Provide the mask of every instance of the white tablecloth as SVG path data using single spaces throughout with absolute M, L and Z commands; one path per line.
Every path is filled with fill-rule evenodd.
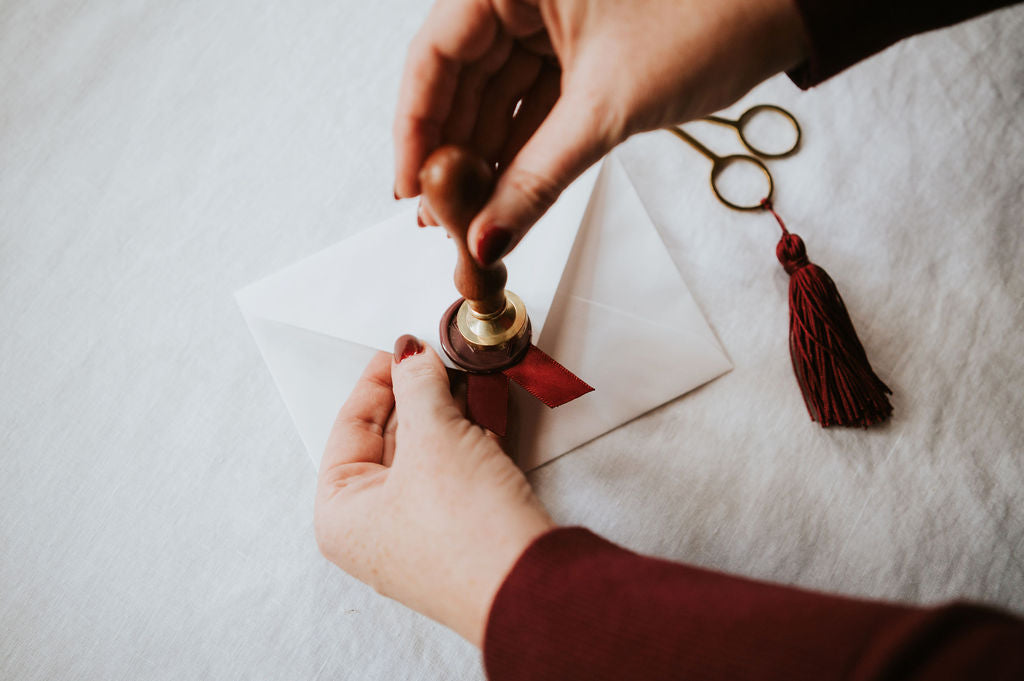
M 0 677 L 14 679 L 480 679 L 479 653 L 455 635 L 379 596 L 321 560 L 311 533 L 313 470 L 231 296 L 234 290 L 393 213 L 390 123 L 405 45 L 426 12 L 426 3 L 386 0 L 371 3 L 121 2 L 38 0 L 0 6 Z M 913 39 L 807 94 L 777 77 L 744 100 L 782 103 L 804 122 L 805 146 L 793 159 L 773 163 L 780 211 L 840 286 L 875 368 L 895 391 L 893 423 L 875 430 L 822 430 L 809 422 L 791 374 L 786 343 L 786 280 L 773 255 L 778 230 L 767 216 L 733 214 L 715 203 L 706 187 L 707 162 L 663 132 L 640 136 L 620 152 L 685 279 L 735 364 L 735 371 L 530 474 L 541 497 L 560 522 L 583 524 L 637 550 L 757 577 L 846 593 L 929 603 L 961 596 L 1024 612 L 1024 189 L 1024 7 L 1016 7 L 953 29 Z M 735 142 L 695 125 L 692 129 L 721 147 Z

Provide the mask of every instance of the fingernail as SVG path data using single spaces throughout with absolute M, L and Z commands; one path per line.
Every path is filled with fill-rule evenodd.
M 423 347 L 419 340 L 414 336 L 407 334 L 398 338 L 395 343 L 394 350 L 394 357 L 396 364 L 400 363 L 409 357 L 423 352 Z
M 418 205 L 417 213 L 418 219 L 422 226 L 438 226 L 439 223 L 431 211 L 427 202 L 422 198 L 421 198 Z
M 477 256 L 482 265 L 491 265 L 502 257 L 505 253 L 512 240 L 512 233 L 508 229 L 501 227 L 488 227 L 484 232 L 477 244 Z
M 426 226 L 426 225 L 418 211 L 417 213 L 417 221 L 418 227 L 422 228 Z
M 400 199 L 400 198 L 397 192 L 397 188 L 393 190 L 394 198 L 396 201 Z

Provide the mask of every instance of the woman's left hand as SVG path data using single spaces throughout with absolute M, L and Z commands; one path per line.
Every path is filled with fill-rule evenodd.
M 338 415 L 320 465 L 315 514 L 316 535 L 321 552 L 344 570 L 384 594 L 448 626 L 479 647 L 481 642 L 493 597 L 518 557 L 535 538 L 555 526 L 521 472 L 503 451 L 495 437 L 465 419 L 451 395 L 447 373 L 437 354 L 412 336 L 403 336 L 396 344 L 394 355 L 377 353 Z

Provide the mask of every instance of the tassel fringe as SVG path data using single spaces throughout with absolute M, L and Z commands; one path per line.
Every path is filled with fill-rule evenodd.
M 790 277 L 789 291 L 790 309 L 790 350 L 793 368 L 811 418 L 825 427 L 836 425 L 866 427 L 884 422 L 893 412 L 888 396 L 892 392 L 873 371 L 836 286 L 825 270 L 810 262 L 802 239 L 788 230 L 767 200 L 763 206 L 774 214 L 784 232 L 776 248 L 777 257 Z

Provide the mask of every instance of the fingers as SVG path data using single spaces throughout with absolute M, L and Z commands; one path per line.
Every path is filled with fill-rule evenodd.
M 565 91 L 547 116 L 501 175 L 490 199 L 471 224 L 467 239 L 472 253 L 479 262 L 488 265 L 501 258 L 513 248 L 570 183 L 620 141 L 621 132 L 604 120 L 605 108 L 585 97 Z
M 398 197 L 411 197 L 419 194 L 417 174 L 427 155 L 440 144 L 442 127 L 449 114 L 458 84 L 458 77 L 464 63 L 479 59 L 486 53 L 498 34 L 498 21 L 487 0 L 458 1 L 454 0 L 439 0 L 433 7 L 425 23 L 410 45 L 403 73 L 393 133 L 396 157 L 396 173 L 395 192 Z
M 403 336 L 396 342 L 391 374 L 400 429 L 435 429 L 463 419 L 457 404 L 451 394 L 448 373 L 440 359 L 434 351 L 413 336 Z
M 503 169 L 507 167 L 548 115 L 557 101 L 560 93 L 560 85 L 561 71 L 556 64 L 545 64 L 529 91 L 523 96 L 521 106 L 510 124 L 509 133 L 498 159 L 499 168 Z
M 419 189 L 416 174 L 425 157 L 439 145 L 442 125 L 448 112 L 451 94 L 454 90 L 459 66 L 429 51 L 418 58 L 418 62 L 408 64 L 402 81 L 393 132 L 396 174 L 394 192 L 396 197 L 405 198 L 419 195 Z M 419 84 L 429 84 L 431 90 L 425 91 Z
M 476 152 L 479 156 L 492 162 L 497 161 L 503 148 L 507 146 L 508 131 L 516 103 L 535 81 L 541 68 L 541 58 L 521 48 L 514 48 L 511 39 L 503 34 L 480 60 L 466 67 L 460 75 L 458 87 L 451 110 L 442 132 L 441 143 L 464 145 Z M 429 204 L 421 197 L 417 218 L 420 227 L 439 224 Z
M 463 145 L 469 143 L 480 108 L 483 94 L 492 76 L 505 66 L 512 51 L 513 39 L 501 31 L 483 57 L 462 69 L 459 75 L 459 81 L 448 118 L 444 125 L 442 137 L 445 143 Z
M 320 472 L 321 484 L 336 482 L 353 472 L 345 469 L 352 464 L 380 464 L 384 446 L 384 430 L 395 404 L 391 380 L 391 355 L 380 351 L 373 358 L 357 382 L 352 392 L 337 416 L 321 461 Z M 358 466 L 357 470 L 365 470 L 365 466 Z
M 515 38 L 523 38 L 535 34 L 544 28 L 544 21 L 537 0 L 492 0 L 493 9 L 499 17 L 506 31 Z
M 393 132 L 396 170 L 395 193 L 397 197 L 411 197 L 420 194 L 417 174 L 424 160 L 446 137 L 457 144 L 466 140 L 472 132 L 481 92 L 487 82 L 506 60 L 513 39 L 520 39 L 531 48 L 550 53 L 550 43 L 543 33 L 544 23 L 536 2 L 531 0 L 438 0 L 431 10 L 425 23 L 410 45 L 403 72 Z
M 541 70 L 542 58 L 519 47 L 513 49 L 506 62 L 488 83 L 484 90 L 476 119 L 471 141 L 469 146 L 483 158 L 492 163 L 496 161 L 508 137 L 509 129 L 517 103 L 535 82 Z

